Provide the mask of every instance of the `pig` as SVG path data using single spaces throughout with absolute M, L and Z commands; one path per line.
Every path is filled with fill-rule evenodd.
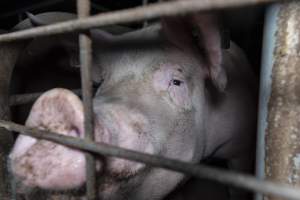
M 231 169 L 251 173 L 253 161 L 256 115 L 255 80 L 247 60 L 241 49 L 231 41 L 229 49 L 222 49 L 219 27 L 215 16 L 207 13 L 198 13 L 186 16 L 165 18 L 161 22 L 142 29 L 119 35 L 112 35 L 97 29 L 89 30 L 93 43 L 93 80 L 101 83 L 93 99 L 93 114 L 95 122 L 94 132 L 96 141 L 132 150 L 179 160 L 197 164 L 206 158 L 213 157 L 227 159 Z M 50 142 L 20 135 L 17 139 L 10 154 L 11 170 L 21 186 L 18 188 L 38 188 L 57 191 L 68 191 L 81 188 L 86 181 L 85 170 L 85 155 L 80 151 Z M 96 166 L 100 179 L 98 186 L 98 199 L 115 200 L 123 199 L 138 200 L 163 199 L 177 187 L 186 181 L 189 177 L 177 172 L 159 168 L 154 168 L 141 163 L 110 157 L 103 157 L 98 156 Z M 48 130 L 74 137 L 84 138 L 83 119 L 83 106 L 81 100 L 69 90 L 58 88 L 44 93 L 34 104 L 26 122 L 27 126 Z M 68 37 L 61 37 L 62 43 L 67 48 L 76 48 L 75 42 Z M 231 191 L 231 199 L 240 198 L 241 191 Z

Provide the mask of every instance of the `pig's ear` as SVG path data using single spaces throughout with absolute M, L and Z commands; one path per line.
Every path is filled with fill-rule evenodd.
M 217 88 L 224 92 L 225 86 L 226 88 L 227 79 L 225 71 L 222 67 L 222 57 L 221 40 L 220 31 L 218 25 L 217 18 L 215 15 L 204 13 L 198 13 L 182 17 L 178 17 L 164 18 L 162 23 L 163 31 L 169 41 L 180 47 L 187 51 L 191 51 L 199 53 L 203 52 L 204 57 L 207 65 L 207 74 Z

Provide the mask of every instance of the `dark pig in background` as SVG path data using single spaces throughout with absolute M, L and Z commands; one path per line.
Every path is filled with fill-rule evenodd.
M 252 169 L 256 114 L 255 84 L 252 72 L 241 49 L 231 42 L 229 49 L 222 49 L 219 29 L 215 18 L 208 14 L 194 14 L 189 16 L 164 19 L 160 25 L 153 25 L 143 29 L 115 36 L 99 30 L 90 30 L 93 41 L 93 80 L 102 83 L 94 98 L 95 137 L 97 141 L 145 153 L 153 154 L 197 164 L 206 157 L 215 157 L 229 160 L 230 165 L 233 169 L 248 172 Z M 36 187 L 48 190 L 69 190 L 80 188 L 85 182 L 85 160 L 83 152 L 50 142 L 20 135 L 17 140 L 10 155 L 12 172 L 23 187 L 30 188 Z M 116 158 L 106 158 L 97 160 L 97 169 L 103 171 L 99 185 L 99 198 L 106 200 L 128 199 L 133 200 L 162 199 L 188 178 L 183 174 L 163 169 L 149 167 L 144 164 Z M 53 89 L 43 94 L 33 106 L 26 123 L 27 126 L 54 131 L 66 135 L 83 138 L 83 107 L 80 99 L 69 91 L 64 89 Z M 62 43 L 72 52 L 76 52 L 76 41 L 73 46 L 67 37 Z M 232 198 L 238 198 L 239 192 L 232 192 Z

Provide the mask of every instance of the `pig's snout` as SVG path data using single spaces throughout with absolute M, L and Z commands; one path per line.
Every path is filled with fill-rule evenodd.
M 85 171 L 86 162 L 84 155 L 81 151 L 51 142 L 43 140 L 38 140 L 29 136 L 20 135 L 17 140 L 10 155 L 11 163 L 11 170 L 18 180 L 27 187 L 37 187 L 45 189 L 58 190 L 65 190 L 74 189 L 83 185 L 86 180 Z M 94 132 L 96 141 L 106 143 L 124 148 L 146 153 L 154 153 L 150 136 L 150 125 L 147 118 L 140 112 L 129 108 L 120 104 L 108 103 L 104 103 L 100 105 L 95 105 L 95 128 Z M 48 130 L 62 134 L 75 137 L 84 137 L 83 120 L 83 105 L 79 98 L 70 91 L 63 89 L 55 89 L 47 92 L 40 97 L 35 103 L 26 122 L 27 126 Z M 98 159 L 97 166 L 97 170 L 105 166 L 104 175 L 114 179 L 127 178 L 135 174 L 144 167 L 144 164 L 122 159 L 114 158 L 106 158 L 104 165 Z
M 17 140 L 10 155 L 11 169 L 17 180 L 23 183 L 25 187 L 37 187 L 47 189 L 59 190 L 72 189 L 81 186 L 85 180 L 85 158 L 83 153 L 77 150 L 70 148 L 51 142 L 43 140 L 38 140 L 28 136 L 20 135 Z M 76 137 L 83 137 L 83 108 L 80 99 L 75 95 L 67 90 L 61 89 L 54 89 L 44 94 L 37 100 L 33 106 L 26 123 L 27 126 L 34 127 L 55 132 L 66 135 Z

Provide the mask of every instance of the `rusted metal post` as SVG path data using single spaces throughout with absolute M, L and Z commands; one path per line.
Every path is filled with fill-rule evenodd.
M 299 187 L 300 185 L 300 1 L 293 1 L 295 2 L 285 3 L 280 6 L 277 18 L 277 27 L 274 56 L 272 75 L 271 94 L 268 106 L 269 110 L 267 118 L 268 123 L 265 141 L 266 139 L 265 175 L 268 180 L 284 183 Z M 264 199 L 273 200 L 278 200 L 283 198 L 267 196 Z
M 94 115 L 93 108 L 92 93 L 93 95 L 92 80 L 91 72 L 92 64 L 92 41 L 88 34 L 83 34 L 83 33 L 79 35 L 80 58 L 81 68 L 81 72 L 82 92 L 84 108 L 84 134 L 86 141 L 94 141 L 94 121 L 93 117 Z M 97 196 L 96 180 L 96 176 L 95 159 L 92 154 L 86 152 L 86 180 L 87 200 L 95 200 Z M 77 0 L 77 10 L 79 19 L 81 19 L 89 16 L 90 12 L 90 0 Z

